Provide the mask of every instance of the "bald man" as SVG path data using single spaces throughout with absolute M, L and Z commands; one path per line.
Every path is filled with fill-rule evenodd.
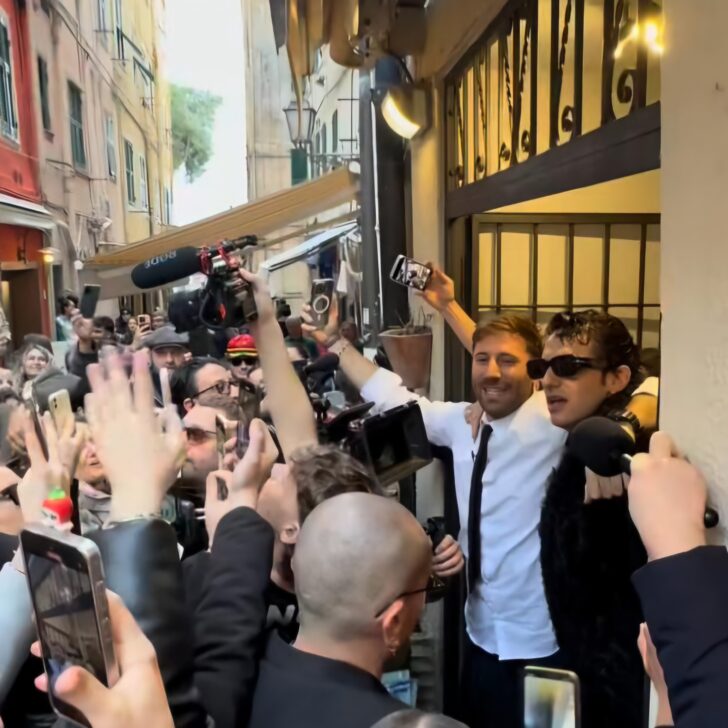
M 385 716 L 403 709 L 403 705 L 387 693 L 380 681 L 385 662 L 408 641 L 423 609 L 432 562 L 432 546 L 417 521 L 404 507 L 389 499 L 366 493 L 350 493 L 331 498 L 315 508 L 306 520 L 299 535 L 293 561 L 296 593 L 300 611 L 300 630 L 294 646 L 287 645 L 273 632 L 261 663 L 249 728 L 341 728 L 367 728 Z

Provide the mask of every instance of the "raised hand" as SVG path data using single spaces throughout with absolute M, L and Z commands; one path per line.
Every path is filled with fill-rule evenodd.
M 451 303 L 455 300 L 455 292 L 453 280 L 446 275 L 435 263 L 429 261 L 425 264 L 432 270 L 432 274 L 424 291 L 416 291 L 417 295 L 422 298 L 431 306 L 438 311 L 442 312 Z
M 159 514 L 163 499 L 185 459 L 185 442 L 181 422 L 173 407 L 165 408 L 159 416 L 155 414 L 153 388 L 146 353 L 137 351 L 133 357 L 133 390 L 118 353 L 110 353 L 102 364 L 90 365 L 87 370 L 92 392 L 86 399 L 86 409 L 92 436 L 100 459 L 106 470 L 112 493 L 111 520 L 118 521 L 145 515 Z
M 18 488 L 18 495 L 25 523 L 42 521 L 42 504 L 52 490 L 59 489 L 68 495 L 81 451 L 85 441 L 85 435 L 82 429 L 75 430 L 75 421 L 69 417 L 64 423 L 62 429 L 59 433 L 49 412 L 45 413 L 42 419 L 43 429 L 47 444 L 48 455 L 46 459 L 30 415 L 26 411 L 24 425 L 24 436 L 30 462 L 30 467 L 23 478 Z
M 686 551 L 706 543 L 704 518 L 707 496 L 707 487 L 699 471 L 683 459 L 674 456 L 675 446 L 667 433 L 657 432 L 651 437 L 649 454 L 638 454 L 632 460 L 630 481 L 627 489 L 630 514 L 643 542 L 650 560 L 658 559 Z
M 220 521 L 227 513 L 238 507 L 256 508 L 260 490 L 270 475 L 271 470 L 278 457 L 278 451 L 265 423 L 258 419 L 253 419 L 250 425 L 250 440 L 247 450 L 233 472 L 222 470 L 212 472 L 208 476 L 206 484 L 205 519 L 210 542 L 213 542 L 215 532 Z
M 339 323 L 338 296 L 332 295 L 327 323 L 324 327 L 318 328 L 313 324 L 312 311 L 310 304 L 304 304 L 301 311 L 301 317 L 303 322 L 302 329 L 308 336 L 312 338 L 318 343 L 324 346 L 330 345 L 339 335 Z

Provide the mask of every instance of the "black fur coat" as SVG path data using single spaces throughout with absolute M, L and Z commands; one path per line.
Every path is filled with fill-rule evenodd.
M 641 728 L 644 674 L 636 644 L 641 616 L 639 601 L 630 581 L 631 574 L 646 562 L 646 555 L 628 512 L 626 496 L 584 504 L 585 477 L 583 465 L 566 453 L 548 482 L 541 520 L 541 558 L 545 592 L 557 640 L 567 667 L 578 674 L 581 682 L 583 728 Z

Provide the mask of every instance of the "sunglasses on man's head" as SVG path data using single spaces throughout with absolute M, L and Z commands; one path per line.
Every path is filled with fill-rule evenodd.
M 529 377 L 533 380 L 542 380 L 550 368 L 556 376 L 564 378 L 572 378 L 579 374 L 583 369 L 600 369 L 595 359 L 566 354 L 554 357 L 548 360 L 541 358 L 537 359 L 533 359 L 527 362 L 527 372 Z
M 438 575 L 431 574 L 428 579 L 427 585 L 419 589 L 405 592 L 400 594 L 396 597 L 385 607 L 377 613 L 376 618 L 380 618 L 385 611 L 396 601 L 405 597 L 416 595 L 425 592 L 425 603 L 433 603 L 443 598 L 447 589 L 447 585 Z

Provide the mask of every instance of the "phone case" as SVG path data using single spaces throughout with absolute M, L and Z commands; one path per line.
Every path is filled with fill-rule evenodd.
M 91 586 L 93 603 L 102 654 L 109 686 L 113 686 L 119 677 L 119 670 L 114 651 L 109 610 L 106 596 L 103 566 L 99 549 L 91 540 L 73 534 L 59 531 L 53 528 L 34 523 L 22 530 L 20 538 L 25 566 L 26 579 L 37 623 L 42 619 L 37 610 L 28 567 L 28 555 L 33 554 L 43 556 L 51 545 L 58 550 L 74 550 L 81 556 L 86 566 Z M 54 696 L 49 691 L 49 700 L 55 712 L 61 717 L 76 723 L 75 718 L 62 712 Z M 32 547 L 46 544 L 46 550 Z
M 73 418 L 73 413 L 71 407 L 70 397 L 67 390 L 60 390 L 51 394 L 48 399 L 48 407 L 56 427 L 60 432 L 68 418 Z
M 319 279 L 313 281 L 311 292 L 311 316 L 316 327 L 324 326 L 328 321 L 329 313 L 334 291 L 335 283 L 333 279 Z

